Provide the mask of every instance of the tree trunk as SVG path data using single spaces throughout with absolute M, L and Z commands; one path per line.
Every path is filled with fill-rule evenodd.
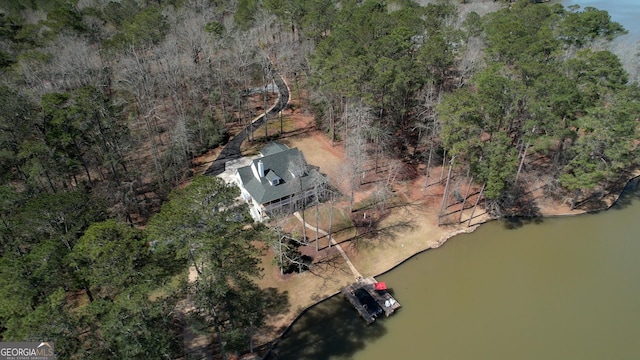
M 486 182 L 485 182 L 482 187 L 479 193 L 473 208 L 472 212 L 470 216 L 469 221 L 467 226 L 469 227 L 471 226 L 471 222 L 475 213 L 476 209 L 481 198 L 485 187 L 486 186 Z
M 576 205 L 578 201 L 578 199 L 581 193 L 581 190 L 579 189 L 578 188 L 575 192 L 573 197 L 572 198 L 570 206 L 570 210 L 574 210 Z
M 79 156 L 80 161 L 84 169 L 87 176 L 88 180 L 90 186 L 93 187 L 93 181 L 92 181 L 88 166 L 86 162 L 82 156 Z
M 94 300 L 94 298 L 91 291 L 90 290 L 88 286 L 84 281 L 83 283 L 83 287 L 87 295 L 90 302 L 92 303 Z
M 423 193 L 425 192 L 427 187 L 428 187 L 429 174 L 430 166 L 432 160 L 433 144 L 431 144 L 429 152 L 427 165 L 426 170 L 426 175 L 425 182 L 423 188 Z
M 302 231 L 303 240 L 305 244 L 307 244 L 306 227 L 305 213 L 304 198 L 302 198 L 301 201 L 301 209 L 300 209 L 302 217 L 303 222 Z M 299 179 L 301 187 L 301 195 L 302 193 L 302 184 L 301 179 Z
M 334 204 L 334 195 L 335 194 L 331 193 L 331 203 L 330 210 L 329 229 L 328 237 L 329 245 L 327 246 L 331 247 L 332 243 L 331 244 L 332 232 L 332 223 Z
M 226 354 L 224 347 L 222 333 L 220 329 L 220 324 L 219 319 L 216 312 L 213 308 L 213 305 L 211 305 L 211 313 L 214 323 L 214 329 L 216 333 L 221 356 L 222 360 L 226 360 L 227 359 Z
M 467 189 L 464 196 L 460 211 L 459 221 L 457 222 L 462 223 L 462 219 L 461 221 L 465 207 L 466 201 L 469 195 L 470 190 L 473 182 L 473 176 L 471 176 L 469 181 Z
M 444 210 L 447 202 L 446 200 L 448 197 L 448 193 L 453 164 L 455 157 L 455 156 L 450 160 L 450 164 L 447 177 L 447 180 L 443 196 L 441 208 L 438 217 L 437 225 L 439 226 L 440 224 L 441 217 Z
M 283 236 L 280 236 L 279 239 L 279 258 L 280 270 L 281 276 L 284 275 L 283 268 L 283 257 L 282 242 Z
M 350 190 L 350 212 L 353 212 L 354 210 L 354 206 L 355 188 L 355 174 L 351 177 Z
M 319 229 L 318 231 L 319 223 L 319 200 L 316 192 L 316 205 L 315 209 L 316 213 L 315 212 L 316 222 L 315 238 L 316 248 L 316 252 L 318 252 L 319 248 L 318 241 L 319 243 Z
M 195 256 L 192 249 L 189 249 L 189 256 L 193 263 L 195 269 L 199 277 L 200 276 L 202 275 L 202 271 L 198 268 L 197 262 L 195 258 Z
M 159 154 L 152 124 L 149 118 L 151 110 L 149 113 L 144 116 L 145 127 L 147 131 L 147 135 L 151 145 L 152 152 L 152 156 L 156 173 L 158 177 L 158 181 L 162 184 L 165 181 L 161 167 L 159 158 Z
M 222 83 L 222 78 L 221 73 L 222 75 L 221 68 L 221 62 L 219 59 L 218 64 L 218 85 L 220 96 L 220 104 L 222 112 L 223 119 L 223 123 L 226 124 L 227 120 L 227 116 L 224 98 L 224 95 Z
M 265 132 L 265 144 L 268 140 L 268 129 L 267 108 L 267 93 L 266 74 L 266 69 L 267 68 L 263 69 L 263 81 L 264 85 L 263 92 L 263 112 Z
M 527 143 L 524 149 L 519 166 L 517 172 L 514 182 L 514 184 L 516 184 L 518 180 L 520 174 L 523 167 L 524 162 L 527 154 L 527 150 L 530 144 L 528 143 Z
M 333 147 L 334 146 L 335 136 L 335 120 L 333 114 L 333 103 L 331 100 L 329 103 L 329 110 L 330 134 L 331 146 Z
M 53 183 L 49 174 L 48 170 L 45 170 L 45 175 L 49 185 L 51 188 L 54 194 L 58 192 L 53 184 Z
M 443 160 L 442 165 L 440 179 L 439 181 L 442 181 L 444 176 L 444 170 L 446 162 L 446 150 L 444 150 L 443 156 Z

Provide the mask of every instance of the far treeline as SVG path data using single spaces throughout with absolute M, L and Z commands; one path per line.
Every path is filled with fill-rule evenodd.
M 344 2 L 328 29 L 317 31 L 319 25 L 301 24 L 303 31 L 308 26 L 315 30 L 317 47 L 310 57 L 310 81 L 314 89 L 313 102 L 319 124 L 336 140 L 344 139 L 357 177 L 373 159 L 376 167 L 379 154 L 425 164 L 428 168 L 450 162 L 459 174 L 483 187 L 488 210 L 497 216 L 505 215 L 505 210 L 535 182 L 542 183 L 546 194 L 574 205 L 586 198 L 605 193 L 609 186 L 628 176 L 628 170 L 637 166 L 639 91 L 637 83 L 631 83 L 618 57 L 606 49 L 607 41 L 627 32 L 605 12 L 591 7 L 565 9 L 559 4 L 551 6 L 523 0 L 482 17 L 472 11 L 461 17 L 453 3 L 437 1 L 421 6 L 408 2 Z
M 286 306 L 286 295 L 257 288 L 254 281 L 260 276 L 258 243 L 274 238 L 274 233 L 250 220 L 246 207 L 232 205 L 238 191 L 213 178 L 193 177 L 193 158 L 226 142 L 230 129 L 243 126 L 256 114 L 248 89 L 264 86 L 272 65 L 288 80 L 293 92 L 333 142 L 346 147 L 352 196 L 366 173 L 387 171 L 386 190 L 400 177 L 390 173 L 408 167 L 424 169 L 450 165 L 455 176 L 467 178 L 483 190 L 487 209 L 496 216 L 509 215 L 515 201 L 536 184 L 544 184 L 544 194 L 576 206 L 583 200 L 603 194 L 637 166 L 639 91 L 606 43 L 626 31 L 603 10 L 521 2 L 462 1 L 499 10 L 480 15 L 458 1 L 428 1 L 422 6 L 411 1 L 257 0 L 218 1 L 208 0 L 56 0 L 4 1 L 0 1 L 0 335 L 2 341 L 53 340 L 60 358 L 122 359 L 187 357 L 184 335 L 193 331 L 213 334 L 216 354 L 238 354 L 252 349 L 254 336 L 263 329 L 265 316 Z M 179 301 L 189 297 L 196 309 L 194 316 L 183 316 Z M 200 275 L 197 282 L 185 282 L 189 266 Z M 188 187 L 176 187 L 189 179 Z

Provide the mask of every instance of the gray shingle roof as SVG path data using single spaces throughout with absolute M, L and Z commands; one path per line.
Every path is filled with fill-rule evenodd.
M 270 142 L 260 150 L 260 153 L 264 156 L 272 155 L 273 154 L 284 151 L 288 150 L 290 148 L 285 145 L 281 143 L 277 142 Z
M 267 152 L 270 154 L 254 160 L 251 165 L 240 168 L 237 170 L 244 187 L 256 201 L 262 204 L 286 197 L 301 191 L 301 182 L 302 184 L 302 190 L 308 190 L 314 186 L 314 177 L 319 174 L 317 169 L 307 165 L 303 155 L 296 147 L 292 149 L 279 147 L 280 151 L 272 151 L 278 149 L 275 147 L 270 147 Z M 269 177 L 277 176 L 281 179 L 278 185 L 270 185 L 269 180 L 266 176 L 259 179 L 256 178 L 251 168 L 252 165 L 258 168 L 257 161 L 263 161 L 265 175 L 269 174 Z M 293 172 L 300 172 L 301 163 L 306 168 L 303 176 L 293 177 Z

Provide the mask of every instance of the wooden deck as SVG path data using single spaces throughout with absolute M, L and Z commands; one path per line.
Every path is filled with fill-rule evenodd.
M 367 296 L 363 292 L 367 293 L 387 317 L 394 313 L 395 310 L 402 306 L 393 298 L 389 292 L 385 290 L 376 292 L 375 287 L 376 280 L 372 277 L 367 278 L 359 279 L 357 282 L 343 288 L 341 290 L 345 297 L 354 307 L 365 321 L 369 324 L 373 323 L 378 315 L 376 310 L 371 308 L 364 303 L 362 298 Z

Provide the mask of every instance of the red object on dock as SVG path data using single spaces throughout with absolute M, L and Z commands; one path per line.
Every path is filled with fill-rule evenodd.
M 375 290 L 387 290 L 387 287 L 385 282 L 379 282 L 375 283 Z

